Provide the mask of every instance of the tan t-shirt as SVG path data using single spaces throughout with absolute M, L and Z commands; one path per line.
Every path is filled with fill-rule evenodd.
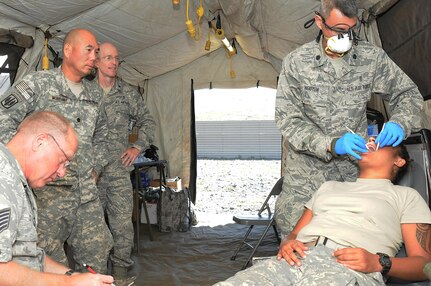
M 73 94 L 78 97 L 83 90 L 83 87 L 82 82 L 77 83 L 73 82 L 70 80 L 66 78 L 66 81 Z
M 431 224 L 431 215 L 429 207 L 417 191 L 411 188 L 392 184 L 390 180 L 380 179 L 357 179 L 357 182 L 327 182 L 322 185 L 305 207 L 313 211 L 313 220 L 299 232 L 297 239 L 303 242 L 308 242 L 316 240 L 317 236 L 325 236 L 340 244 L 355 247 L 361 247 L 372 253 L 381 252 L 393 256 L 398 252 L 402 242 L 401 223 L 424 223 Z

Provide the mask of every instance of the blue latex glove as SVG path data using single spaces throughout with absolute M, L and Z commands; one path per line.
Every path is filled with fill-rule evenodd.
M 366 144 L 365 139 L 360 136 L 356 134 L 350 133 L 346 133 L 336 141 L 335 146 L 335 153 L 339 155 L 345 155 L 347 154 L 352 156 L 359 160 L 361 160 L 362 159 L 360 155 L 355 152 L 355 151 L 359 151 L 360 153 L 364 153 L 368 152 L 368 151 L 365 144 Z
M 392 145 L 394 147 L 398 146 L 403 140 L 404 138 L 404 132 L 402 128 L 399 124 L 390 121 L 385 123 L 383 128 L 382 130 L 377 137 L 375 143 L 379 144 L 379 148 Z

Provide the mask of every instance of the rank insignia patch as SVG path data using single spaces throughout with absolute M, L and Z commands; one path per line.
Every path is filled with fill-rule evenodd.
M 9 225 L 10 217 L 10 208 L 6 208 L 8 209 L 1 209 L 0 212 L 0 233 L 5 230 L 8 229 Z

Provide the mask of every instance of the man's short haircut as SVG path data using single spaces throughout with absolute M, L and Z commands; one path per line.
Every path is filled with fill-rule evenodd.
M 63 49 L 66 44 L 73 44 L 81 37 L 82 33 L 92 33 L 89 30 L 81 28 L 74 28 L 67 33 L 63 42 Z
M 29 134 L 34 133 L 45 132 L 51 134 L 57 134 L 66 138 L 67 138 L 69 130 L 72 126 L 69 120 L 60 114 L 56 112 L 48 111 L 38 111 L 33 113 L 24 119 L 18 127 L 16 132 L 21 132 Z
M 396 156 L 397 155 L 401 158 L 405 160 L 405 165 L 399 168 L 397 172 L 393 181 L 395 184 L 399 182 L 404 175 L 408 170 L 410 168 L 408 168 L 411 161 L 409 154 L 406 147 L 402 142 L 399 146 L 395 147 L 395 148 L 397 152 Z
M 350 18 L 352 18 L 358 15 L 358 11 L 357 0 L 321 0 L 321 13 L 324 18 L 330 17 L 329 16 L 330 12 L 334 9 L 336 9 L 340 11 L 346 16 Z

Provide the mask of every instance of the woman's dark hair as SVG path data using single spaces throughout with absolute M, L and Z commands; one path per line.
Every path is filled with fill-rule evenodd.
M 411 160 L 408 152 L 407 149 L 403 143 L 402 142 L 399 146 L 395 147 L 397 151 L 397 155 L 406 161 L 405 165 L 399 168 L 393 180 L 392 180 L 394 184 L 397 184 L 408 170 Z

